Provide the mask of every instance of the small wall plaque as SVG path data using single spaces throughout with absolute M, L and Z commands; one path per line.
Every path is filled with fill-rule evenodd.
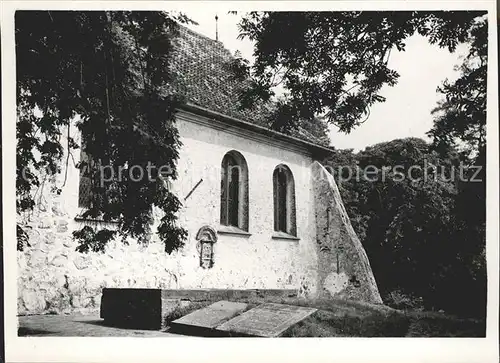
M 217 241 L 217 236 L 216 232 L 212 227 L 208 226 L 204 226 L 197 232 L 196 239 L 198 242 L 197 248 L 200 256 L 200 267 L 207 269 L 213 267 L 214 263 L 214 245 Z

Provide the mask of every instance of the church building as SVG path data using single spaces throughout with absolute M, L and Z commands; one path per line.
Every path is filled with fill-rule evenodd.
M 365 251 L 350 224 L 333 177 L 320 162 L 333 151 L 305 129 L 293 135 L 287 135 L 268 129 L 262 121 L 267 106 L 262 105 L 256 110 L 239 111 L 236 89 L 223 65 L 232 56 L 221 43 L 182 27 L 177 46 L 176 66 L 183 70 L 182 86 L 188 101 L 177 113 L 176 122 L 182 144 L 177 167 L 178 179 L 169 186 L 182 203 L 178 222 L 189 232 L 184 248 L 169 255 L 163 251 L 163 245 L 153 233 L 150 243 L 143 246 L 132 241 L 127 245 L 118 240 L 110 243 L 104 253 L 78 253 L 71 233 L 86 224 L 111 228 L 113 224 L 80 219 L 86 204 L 85 188 L 79 169 L 71 162 L 59 176 L 47 182 L 63 187 L 60 195 L 45 187 L 39 196 L 33 214 L 18 217 L 29 233 L 30 247 L 18 252 L 18 314 L 88 312 L 99 309 L 102 288 L 211 289 L 292 289 L 304 297 L 335 297 L 382 303 Z M 73 139 L 80 141 L 77 129 L 73 128 Z

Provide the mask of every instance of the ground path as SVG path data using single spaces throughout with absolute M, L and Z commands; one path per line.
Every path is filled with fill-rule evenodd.
M 29 316 L 19 316 L 19 327 L 18 332 L 19 336 L 73 336 L 120 337 L 120 336 L 127 337 L 174 337 L 179 335 L 169 333 L 155 330 L 147 330 L 127 329 L 108 326 L 104 325 L 104 320 L 97 315 L 33 315 Z
M 402 337 L 484 337 L 486 332 L 485 319 L 469 318 L 462 318 L 435 312 L 407 311 L 398 311 L 382 306 L 374 306 L 364 303 L 331 299 L 323 301 L 302 301 L 290 299 L 282 302 L 292 305 L 312 307 L 318 309 L 317 313 L 293 327 L 287 336 L 306 337 Z M 132 329 L 106 325 L 96 312 L 92 315 L 75 314 L 71 315 L 35 315 L 18 317 L 19 325 L 18 332 L 19 336 L 63 336 L 84 337 L 179 337 L 184 336 L 168 331 Z M 186 310 L 183 315 L 190 312 Z

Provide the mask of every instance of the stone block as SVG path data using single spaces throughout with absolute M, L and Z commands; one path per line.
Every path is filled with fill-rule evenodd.
M 321 286 L 319 296 L 325 298 L 333 297 L 344 298 L 378 304 L 382 304 L 382 300 L 366 253 L 350 222 L 336 183 L 332 175 L 318 162 L 314 162 L 312 168 L 314 199 L 317 235 L 318 277 Z M 350 281 L 356 282 L 351 285 Z
M 52 220 L 48 217 L 45 217 L 40 220 L 38 224 L 38 228 L 43 229 L 47 229 L 51 228 L 52 224 Z
M 161 290 L 157 289 L 107 288 L 103 288 L 100 310 L 100 315 L 108 325 L 133 327 L 143 329 L 161 329 L 162 325 L 162 307 Z
M 65 247 L 69 247 L 73 246 L 74 242 L 71 237 L 67 237 L 69 238 L 65 238 L 63 242 L 63 246 Z
M 61 206 L 59 202 L 54 202 L 51 209 L 53 214 L 57 216 L 61 216 L 64 215 L 64 211 Z
M 64 233 L 68 231 L 68 226 L 66 225 L 57 225 L 57 232 L 60 233 Z
M 45 240 L 41 240 L 41 241 L 37 243 L 34 247 L 34 250 L 38 250 L 42 252 L 43 253 L 47 253 L 51 250 L 50 249 L 49 245 L 46 244 Z
M 55 256 L 50 263 L 54 266 L 57 267 L 61 267 L 66 265 L 68 261 L 67 262 L 67 257 L 66 257 L 62 255 L 58 255 L 60 256 Z
M 70 293 L 74 296 L 81 296 L 86 290 L 86 285 L 87 281 L 86 277 L 82 276 L 71 276 L 71 274 L 68 278 L 68 289 Z
M 68 221 L 65 219 L 62 218 L 57 220 L 57 232 L 59 233 L 63 233 L 68 231 Z
M 47 301 L 47 312 L 50 313 L 57 314 L 61 314 L 65 311 L 67 311 L 73 307 L 70 304 L 70 299 L 68 295 L 66 294 L 62 294 L 62 293 L 58 296 L 54 297 L 48 300 Z
M 47 262 L 47 253 L 39 250 L 33 250 L 32 252 L 27 259 L 27 265 L 31 267 L 34 267 L 45 266 Z
M 18 252 L 17 257 L 18 272 L 24 270 L 27 266 L 27 259 L 25 254 L 21 252 Z
M 96 295 L 92 297 L 93 302 L 93 306 L 95 307 L 99 307 L 101 303 L 102 297 L 102 293 L 97 293 Z
M 27 311 L 31 313 L 39 313 L 43 312 L 46 307 L 46 303 L 41 293 L 31 289 L 27 289 L 22 292 L 21 297 L 22 295 L 22 300 Z
M 291 327 L 317 311 L 316 309 L 312 308 L 279 304 L 270 303 L 263 304 L 244 313 L 218 326 L 216 330 L 222 333 L 225 333 L 231 336 L 247 336 L 270 337 L 278 337 Z
M 73 307 L 78 308 L 86 308 L 90 306 L 92 302 L 91 298 L 89 297 L 83 296 L 79 296 L 73 295 L 72 298 L 71 303 Z
M 333 272 L 326 276 L 323 284 L 324 288 L 333 296 L 343 291 L 348 287 L 349 283 L 349 278 L 346 274 L 342 273 Z
M 84 256 L 80 255 L 75 258 L 73 262 L 76 268 L 79 270 L 87 269 L 91 264 L 92 262 L 90 257 L 88 256 Z
M 96 294 L 100 294 L 102 288 L 105 283 L 106 282 L 94 279 L 88 279 L 86 282 L 85 289 L 87 292 L 89 294 L 93 296 Z
M 219 301 L 202 309 L 197 310 L 176 320 L 171 322 L 171 331 L 176 332 L 180 332 L 191 335 L 210 335 L 216 327 L 228 320 L 241 313 L 247 308 L 247 304 L 227 301 Z
M 26 307 L 25 309 L 24 303 L 22 297 L 18 297 L 17 300 L 17 314 L 20 315 L 25 315 L 27 312 Z
M 45 235 L 44 240 L 44 242 L 48 245 L 54 244 L 56 240 L 56 236 L 55 233 L 51 232 L 49 232 Z
M 297 296 L 297 290 L 281 290 L 277 289 L 269 290 L 243 290 L 221 289 L 199 289 L 185 290 L 133 288 L 103 288 L 102 293 L 100 317 L 104 319 L 106 323 L 111 325 L 150 329 L 160 329 L 165 327 L 165 318 L 177 305 L 181 306 L 193 302 L 215 302 L 221 300 L 228 300 L 238 297 L 293 296 Z M 106 282 L 108 286 L 118 284 Z
M 54 285 L 58 288 L 64 288 L 67 282 L 67 275 L 61 274 L 63 273 L 59 273 L 54 276 Z

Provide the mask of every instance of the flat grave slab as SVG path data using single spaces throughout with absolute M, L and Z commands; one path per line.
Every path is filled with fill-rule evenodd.
M 239 315 L 230 320 L 223 323 L 217 327 L 217 331 L 223 332 L 229 335 L 238 336 L 278 337 L 293 325 L 301 321 L 318 310 L 317 309 L 304 307 L 272 303 L 267 303 L 258 306 Z
M 156 330 L 167 328 L 166 319 L 175 308 L 188 305 L 192 302 L 204 302 L 211 303 L 222 300 L 237 300 L 243 298 L 262 298 L 297 297 L 297 290 L 291 289 L 161 289 L 139 288 L 103 288 L 100 309 L 100 317 L 105 320 L 106 325 L 115 326 L 121 326 L 139 329 L 152 329 Z
M 170 327 L 171 331 L 175 331 L 187 333 L 206 333 L 211 331 L 221 324 L 247 309 L 247 304 L 225 301 L 220 301 L 184 316 L 176 320 L 171 322 Z

